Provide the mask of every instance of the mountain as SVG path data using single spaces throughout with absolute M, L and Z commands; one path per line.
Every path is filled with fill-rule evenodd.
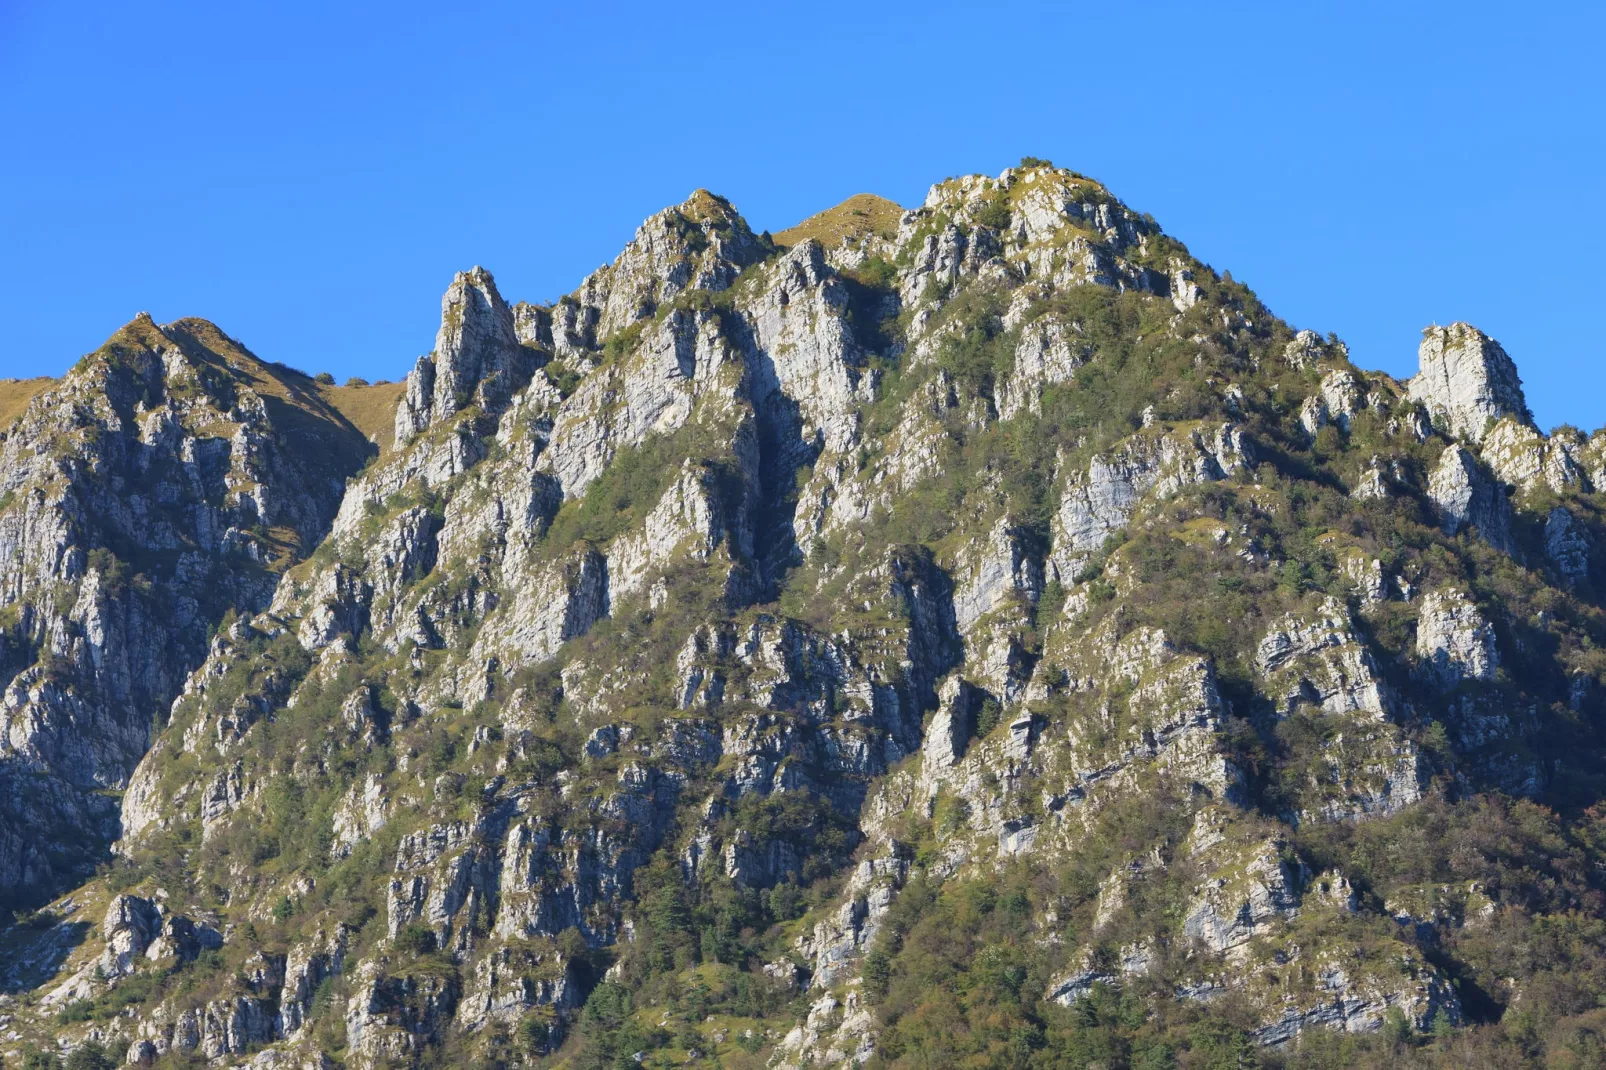
M 5 594 L 0 611 L 0 722 L 5 736 L 0 765 L 0 892 L 11 905 L 34 906 L 65 880 L 84 877 L 117 831 L 118 802 L 106 792 L 124 787 L 186 677 L 205 660 L 210 633 L 226 614 L 266 609 L 282 572 L 324 537 L 349 477 L 373 451 L 351 424 L 319 399 L 309 379 L 259 361 L 209 322 L 187 319 L 161 328 L 142 313 L 56 384 L 33 379 L 17 385 L 31 396 L 0 437 L 0 550 Z
M 647 220 L 619 256 L 554 305 L 508 304 L 485 269 L 459 273 L 445 293 L 437 342 L 398 386 L 334 390 L 254 356 L 207 322 L 138 319 L 30 400 L 0 442 L 3 711 L 0 882 L 18 914 L 3 940 L 4 1057 L 33 1065 L 430 1066 L 1591 1066 L 1606 1056 L 1606 826 L 1602 822 L 1606 434 L 1534 428 L 1513 360 L 1467 323 L 1426 329 L 1411 381 L 1356 369 L 1339 339 L 1296 330 L 1089 178 L 1029 159 L 1000 175 L 940 182 L 912 212 L 864 194 L 771 238 L 705 190 Z

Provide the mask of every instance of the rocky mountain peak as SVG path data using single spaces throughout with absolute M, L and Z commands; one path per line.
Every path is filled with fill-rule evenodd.
M 731 228 L 742 222 L 741 217 L 727 199 L 704 188 L 697 188 L 684 201 L 663 213 L 673 212 L 694 223 L 715 228 Z
M 94 861 L 116 834 L 117 805 L 103 792 L 121 788 L 148 746 L 151 732 L 206 651 L 208 633 L 227 613 L 263 609 L 272 596 L 280 572 L 319 542 L 334 516 L 347 476 L 359 468 L 372 449 L 302 374 L 262 362 L 209 321 L 189 317 L 160 326 L 142 312 L 32 399 L 0 444 L 0 815 L 9 831 L 0 838 L 0 900 L 31 903 Z M 61 827 L 80 830 L 69 849 L 58 841 Z
M 683 202 L 647 218 L 614 262 L 590 276 L 577 295 L 581 302 L 600 309 L 599 336 L 604 337 L 653 313 L 661 304 L 688 290 L 721 291 L 730 285 L 742 269 L 763 259 L 767 251 L 727 199 L 699 188 Z
M 1445 327 L 1433 326 L 1425 329 L 1419 349 L 1419 374 L 1409 381 L 1409 397 L 1424 404 L 1436 418 L 1442 418 L 1452 433 L 1479 444 L 1493 424 L 1509 416 L 1525 426 L 1532 426 L 1516 366 L 1499 343 L 1468 323 L 1458 322 Z
M 852 196 L 840 203 L 774 235 L 776 243 L 790 247 L 812 237 L 829 250 L 873 236 L 891 238 L 895 235 L 904 210 L 894 202 L 874 194 L 860 193 Z
M 117 860 L 0 941 L 4 1058 L 102 1046 L 127 1062 L 378 1067 L 453 1065 L 983 1066 L 1007 1065 L 1298 1065 L 1334 1029 L 1345 1061 L 1521 1065 L 1535 1050 L 1588 1055 L 1606 961 L 1603 790 L 1606 433 L 1538 435 L 1505 352 L 1465 324 L 1431 332 L 1412 384 L 1354 367 L 1342 342 L 1293 327 L 1086 176 L 1030 159 L 1015 169 L 940 182 L 914 210 L 857 197 L 767 241 L 706 190 L 646 220 L 620 256 L 554 305 L 508 304 L 480 267 L 452 278 L 434 348 L 408 375 L 386 452 L 356 446 L 301 378 L 255 360 L 213 327 L 141 323 L 32 403 L 0 455 L 0 868 L 14 902 L 85 873 L 94 853 L 52 854 L 73 825 L 101 844 L 120 829 Z M 313 457 L 373 460 L 343 483 Z M 305 540 L 273 523 L 301 502 Z

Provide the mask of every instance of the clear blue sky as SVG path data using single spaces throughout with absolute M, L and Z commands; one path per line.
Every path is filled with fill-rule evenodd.
M 1540 423 L 1606 424 L 1606 349 L 1599 250 L 1606 246 L 1606 64 L 1598 53 L 1606 28 L 1600 4 L 1389 3 L 1385 4 L 622 4 L 58 3 L 0 0 L 0 311 L 7 325 L 0 375 L 56 374 L 143 308 L 160 320 L 207 316 L 264 357 L 337 374 L 397 378 L 432 343 L 440 296 L 455 270 L 485 264 L 509 299 L 554 299 L 619 250 L 642 218 L 702 185 L 729 196 L 757 229 L 778 229 L 860 190 L 912 204 L 945 175 L 997 171 L 1031 153 L 1096 176 L 1219 269 L 1229 269 L 1290 323 L 1345 337 L 1360 365 L 1411 373 L 1421 326 L 1467 318 L 1502 340 L 1518 362 Z

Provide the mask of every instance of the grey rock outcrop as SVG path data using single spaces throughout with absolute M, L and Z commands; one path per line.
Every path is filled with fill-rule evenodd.
M 1289 860 L 1289 845 L 1275 839 L 1242 843 L 1223 842 L 1209 811 L 1202 813 L 1191 837 L 1190 851 L 1214 869 L 1196 889 L 1184 912 L 1183 933 L 1211 954 L 1242 954 L 1247 943 L 1256 935 L 1299 912 L 1302 889 L 1309 876 L 1300 863 Z
M 940 704 L 926 730 L 922 751 L 922 775 L 929 781 L 936 782 L 963 758 L 975 730 L 977 713 L 984 696 L 975 688 L 958 677 L 950 677 L 939 691 Z
M 983 617 L 1001 609 L 1009 602 L 1035 604 L 1041 595 L 1044 583 L 1044 568 L 1040 548 L 1034 546 L 1031 534 L 1006 516 L 998 520 L 988 537 L 964 568 L 954 596 L 955 617 L 960 633 L 969 636 L 975 624 Z
M 608 563 L 604 555 L 594 550 L 582 550 L 546 565 L 517 590 L 513 600 L 489 623 L 478 638 L 482 651 L 498 650 L 510 665 L 539 662 L 551 657 L 566 640 L 582 635 L 609 614 L 610 598 Z
M 1439 514 L 1441 525 L 1448 533 L 1455 534 L 1468 527 L 1475 528 L 1479 537 L 1497 549 L 1510 552 L 1512 548 L 1510 529 L 1510 506 L 1503 487 L 1484 473 L 1473 454 L 1458 444 L 1451 444 L 1443 452 L 1429 479 L 1427 493 Z
M 1568 585 L 1576 585 L 1588 577 L 1590 566 L 1591 542 L 1583 527 L 1564 506 L 1556 506 L 1547 515 L 1544 530 L 1544 542 L 1546 555 Z
M 1586 446 L 1578 432 L 1562 429 L 1546 437 L 1529 424 L 1513 417 L 1505 417 L 1490 428 L 1479 448 L 1479 454 L 1501 480 L 1525 493 L 1544 488 L 1560 495 L 1592 485 L 1585 471 L 1583 456 Z
M 1424 678 L 1439 690 L 1451 690 L 1466 681 L 1484 681 L 1492 679 L 1500 663 L 1494 630 L 1477 605 L 1461 591 L 1453 589 L 1430 592 L 1424 596 L 1417 625 L 1416 651 Z
M 605 337 L 654 313 L 658 307 L 686 290 L 723 291 L 734 282 L 741 269 L 761 259 L 765 251 L 740 215 L 724 199 L 699 188 L 682 204 L 659 212 L 645 221 L 612 265 L 598 270 L 584 282 L 579 292 L 580 307 L 594 307 L 600 311 L 595 328 L 598 337 Z
M 1391 985 L 1369 978 L 1353 978 L 1341 962 L 1325 962 L 1318 967 L 1315 999 L 1284 1011 L 1279 1017 L 1254 1031 L 1255 1039 L 1264 1046 L 1283 1046 L 1307 1030 L 1324 1029 L 1349 1033 L 1376 1033 L 1384 1027 L 1389 1011 L 1397 1010 L 1414 1030 L 1430 1033 L 1441 1019 L 1451 1028 L 1464 1023 L 1459 997 L 1449 979 L 1433 968 L 1420 977 L 1404 979 Z
M 193 1053 L 209 1060 L 217 1060 L 233 1055 L 243 1055 L 277 1037 L 277 1022 L 270 1006 L 256 997 L 241 995 L 217 999 L 177 1012 L 161 1012 L 140 1023 L 141 1038 L 129 1054 L 142 1056 L 147 1051 L 155 1058 Z
M 1000 387 L 998 406 L 1000 419 L 1009 419 L 1022 412 L 1041 413 L 1041 394 L 1045 388 L 1071 381 L 1078 367 L 1086 362 L 1091 351 L 1078 339 L 1076 325 L 1052 316 L 1044 316 L 1023 327 L 1014 355 L 1012 376 Z
M 1442 418 L 1452 434 L 1474 443 L 1482 442 L 1490 425 L 1504 417 L 1512 417 L 1524 424 L 1531 423 L 1515 365 L 1499 343 L 1467 323 L 1456 323 L 1446 327 L 1431 327 L 1425 330 L 1419 352 L 1420 373 L 1409 382 L 1408 397 L 1423 404 L 1435 418 Z
M 1225 479 L 1232 473 L 1254 467 L 1254 452 L 1245 434 L 1233 424 L 1216 427 L 1155 435 L 1140 433 L 1091 461 L 1086 472 L 1069 474 L 1054 523 L 1054 549 L 1051 560 L 1060 582 L 1069 583 L 1084 562 L 1103 544 L 1105 538 L 1124 527 L 1142 496 L 1167 497 L 1188 486 Z
M 130 895 L 120 895 L 113 899 L 102 923 L 102 936 L 105 942 L 102 967 L 107 977 L 114 978 L 132 973 L 138 959 L 143 957 L 160 930 L 161 914 L 156 904 L 150 900 Z
M 395 441 L 403 445 L 422 430 L 451 417 L 471 403 L 492 414 L 499 413 L 527 382 L 539 362 L 536 351 L 524 347 L 515 328 L 513 314 L 497 290 L 490 273 L 477 266 L 469 272 L 459 272 L 442 298 L 442 319 L 432 356 L 421 357 L 408 377 L 406 391 L 396 413 Z
M 1291 616 L 1275 622 L 1256 650 L 1256 670 L 1266 681 L 1266 692 L 1277 700 L 1279 714 L 1285 715 L 1307 702 L 1330 714 L 1360 713 L 1374 719 L 1387 718 L 1391 706 L 1374 658 L 1355 636 L 1345 607 L 1335 599 L 1326 599 L 1314 621 Z

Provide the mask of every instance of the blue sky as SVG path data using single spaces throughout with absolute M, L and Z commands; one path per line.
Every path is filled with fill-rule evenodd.
M 731 198 L 756 229 L 778 229 L 861 190 L 913 205 L 945 175 L 998 171 L 1030 153 L 1095 176 L 1217 268 L 1229 269 L 1293 325 L 1339 333 L 1360 365 L 1410 374 L 1420 327 L 1466 318 L 1500 339 L 1517 360 L 1541 425 L 1606 423 L 1606 336 L 1597 253 L 1606 243 L 1601 174 L 1606 150 L 1605 16 L 1598 4 L 849 4 L 767 5 L 627 4 L 53 3 L 0 0 L 0 110 L 8 151 L 0 168 L 0 313 L 8 324 L 0 375 L 57 374 L 143 308 L 162 321 L 195 314 L 212 319 L 264 357 L 345 376 L 397 378 L 433 341 L 440 295 L 456 270 L 483 263 L 509 299 L 552 300 L 617 252 L 643 217 L 703 185 Z

